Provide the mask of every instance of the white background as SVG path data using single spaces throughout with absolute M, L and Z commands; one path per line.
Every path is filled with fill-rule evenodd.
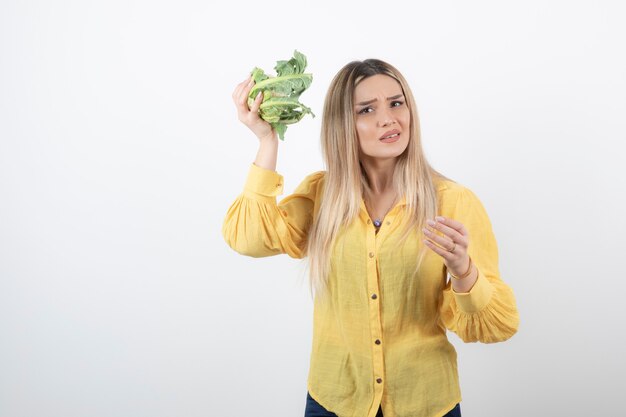
M 486 206 L 498 241 L 502 278 L 516 293 L 521 319 L 520 331 L 509 341 L 497 344 L 464 344 L 453 332 L 448 336 L 458 350 L 463 417 L 598 416 L 623 413 L 626 264 L 624 260 L 625 210 L 626 70 L 624 8 L 620 1 L 460 1 L 407 3 L 370 1 L 225 2 L 110 1 L 3 1 L 0 7 L 0 417 L 147 416 L 303 416 L 312 329 L 312 308 L 302 261 L 283 256 L 255 259 L 237 254 L 226 245 L 220 232 L 226 210 L 239 194 L 258 147 L 258 140 L 237 119 L 230 93 L 255 65 L 272 74 L 276 60 L 291 58 L 294 48 L 306 54 L 314 82 L 301 98 L 316 114 L 289 128 L 280 148 L 277 171 L 285 176 L 285 197 L 311 172 L 323 169 L 319 141 L 323 99 L 332 76 L 349 61 L 375 57 L 393 64 L 405 75 L 417 99 L 425 151 L 434 167 L 474 191 Z

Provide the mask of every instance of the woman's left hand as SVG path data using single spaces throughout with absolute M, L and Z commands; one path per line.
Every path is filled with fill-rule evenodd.
M 461 276 L 467 272 L 470 262 L 468 253 L 469 235 L 467 230 L 462 223 L 452 219 L 438 216 L 434 220 L 427 220 L 428 225 L 422 229 L 427 238 L 424 241 L 427 247 L 442 257 L 447 268 L 450 273 L 456 276 Z M 435 231 L 441 232 L 443 236 L 438 235 Z

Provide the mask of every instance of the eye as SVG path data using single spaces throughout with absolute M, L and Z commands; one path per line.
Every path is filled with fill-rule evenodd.
M 391 107 L 398 107 L 403 105 L 405 103 L 402 101 L 397 100 L 391 102 Z M 359 114 L 361 114 L 372 113 L 366 110 L 374 110 L 369 106 L 362 109 L 357 113 Z
M 358 114 L 365 114 L 370 113 L 372 112 L 368 110 L 370 110 L 374 111 L 374 109 L 370 107 L 365 107 L 358 111 Z M 404 105 L 404 101 L 396 100 L 391 102 L 391 107 L 399 107 L 403 105 Z

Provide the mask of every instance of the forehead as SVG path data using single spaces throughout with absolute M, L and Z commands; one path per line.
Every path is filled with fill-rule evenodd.
M 402 89 L 398 81 L 387 75 L 381 74 L 377 74 L 364 79 L 356 85 L 354 92 L 354 98 L 355 102 L 376 98 L 380 96 L 384 98 L 402 93 Z

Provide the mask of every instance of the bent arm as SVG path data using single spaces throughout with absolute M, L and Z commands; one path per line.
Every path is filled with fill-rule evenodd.
M 491 223 L 481 202 L 471 190 L 464 188 L 460 192 L 451 216 L 465 225 L 469 234 L 468 252 L 478 272 L 477 280 L 468 292 L 463 293 L 454 291 L 450 282 L 445 286 L 441 311 L 441 316 L 446 327 L 457 334 L 465 342 L 474 342 L 493 343 L 507 340 L 515 334 L 519 326 L 519 316 L 513 291 L 500 277 L 498 262 L 498 250 Z
M 306 177 L 293 193 L 277 203 L 276 197 L 282 194 L 284 185 L 283 176 L 274 171 L 260 167 L 253 163 L 250 167 L 243 191 L 230 206 L 223 222 L 222 233 L 227 244 L 239 254 L 254 257 L 266 257 L 285 253 L 294 258 L 303 258 L 305 254 L 308 230 L 313 218 L 314 205 L 323 171 L 319 171 Z

